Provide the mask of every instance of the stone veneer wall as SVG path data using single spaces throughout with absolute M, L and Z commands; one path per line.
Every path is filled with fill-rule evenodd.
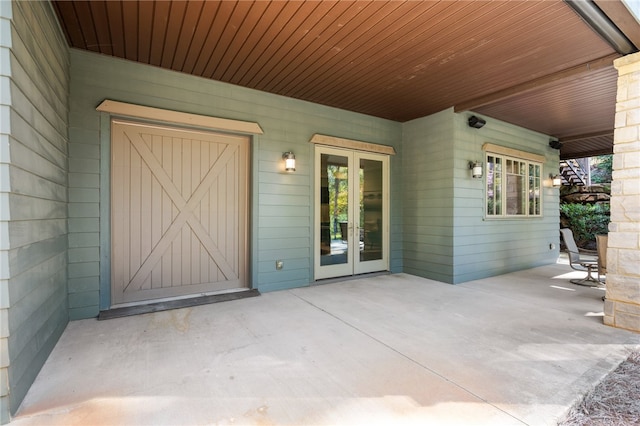
M 619 72 L 614 139 L 613 177 L 611 192 L 611 222 L 609 226 L 609 233 L 607 257 L 607 283 L 604 324 L 640 332 L 640 133 L 640 52 L 617 60 L 613 63 Z

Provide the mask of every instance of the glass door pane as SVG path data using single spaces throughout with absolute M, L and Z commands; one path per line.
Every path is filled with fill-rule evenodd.
M 321 153 L 320 158 L 320 236 L 319 240 L 320 248 L 320 266 L 348 264 L 350 259 L 350 252 L 352 245 L 353 223 L 350 219 L 350 180 L 349 159 L 348 155 L 339 155 L 332 153 Z
M 377 260 L 382 259 L 383 213 L 383 169 L 381 161 L 366 159 L 360 159 L 359 177 L 360 182 L 359 189 L 360 206 L 359 229 L 359 260 L 364 261 Z
M 389 270 L 388 257 L 389 234 L 388 217 L 389 208 L 388 201 L 389 167 L 389 160 L 387 156 L 370 153 L 355 153 L 355 162 L 359 173 L 358 180 L 355 186 L 356 197 L 356 204 L 354 221 L 357 225 L 355 230 L 359 243 L 354 261 L 354 273 L 357 274 Z

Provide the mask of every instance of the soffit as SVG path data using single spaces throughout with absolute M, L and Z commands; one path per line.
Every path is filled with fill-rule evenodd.
M 303 1 L 95 1 L 54 1 L 53 5 L 70 46 L 281 95 L 402 122 L 421 117 L 570 69 L 605 57 L 609 64 L 595 72 L 587 72 L 524 92 L 475 109 L 479 113 L 559 137 L 612 129 L 616 90 L 615 71 L 611 64 L 616 52 L 596 34 L 562 1 L 517 2 L 513 1 Z

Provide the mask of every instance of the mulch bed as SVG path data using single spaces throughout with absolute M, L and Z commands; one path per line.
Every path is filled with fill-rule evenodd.
M 617 426 L 640 425 L 640 349 L 631 353 L 628 358 L 609 374 L 591 391 L 569 411 L 564 420 L 558 423 L 561 426 Z

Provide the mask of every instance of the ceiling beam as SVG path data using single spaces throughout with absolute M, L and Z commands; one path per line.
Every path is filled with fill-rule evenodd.
M 611 130 L 606 130 L 598 132 L 588 133 L 590 134 L 575 135 L 566 137 L 558 138 L 562 144 L 575 142 L 598 137 L 613 136 L 614 132 L 612 128 Z
M 514 86 L 486 95 L 457 104 L 454 108 L 455 112 L 460 112 L 472 110 L 532 91 L 560 81 L 580 78 L 589 73 L 594 71 L 613 66 L 613 61 L 622 55 L 615 53 L 575 66 Z
M 624 55 L 634 53 L 637 49 L 620 29 L 593 1 L 583 0 L 564 0 L 564 2 L 576 12 L 591 29 L 601 37 L 612 47 L 619 53 Z
M 594 2 L 620 30 L 635 46 L 640 46 L 640 28 L 635 18 L 622 1 L 600 0 L 594 0 Z
M 560 159 L 577 158 L 591 157 L 596 156 L 609 154 L 613 154 L 613 137 L 614 133 L 613 129 L 579 135 L 575 135 L 559 138 L 563 145 L 560 149 Z M 582 147 L 585 143 L 589 148 Z M 599 139 L 599 141 L 593 141 Z
M 563 160 L 579 158 L 593 157 L 612 154 L 612 149 L 597 149 L 595 150 L 585 151 L 564 153 L 563 153 L 561 149 L 560 156 L 560 160 Z

